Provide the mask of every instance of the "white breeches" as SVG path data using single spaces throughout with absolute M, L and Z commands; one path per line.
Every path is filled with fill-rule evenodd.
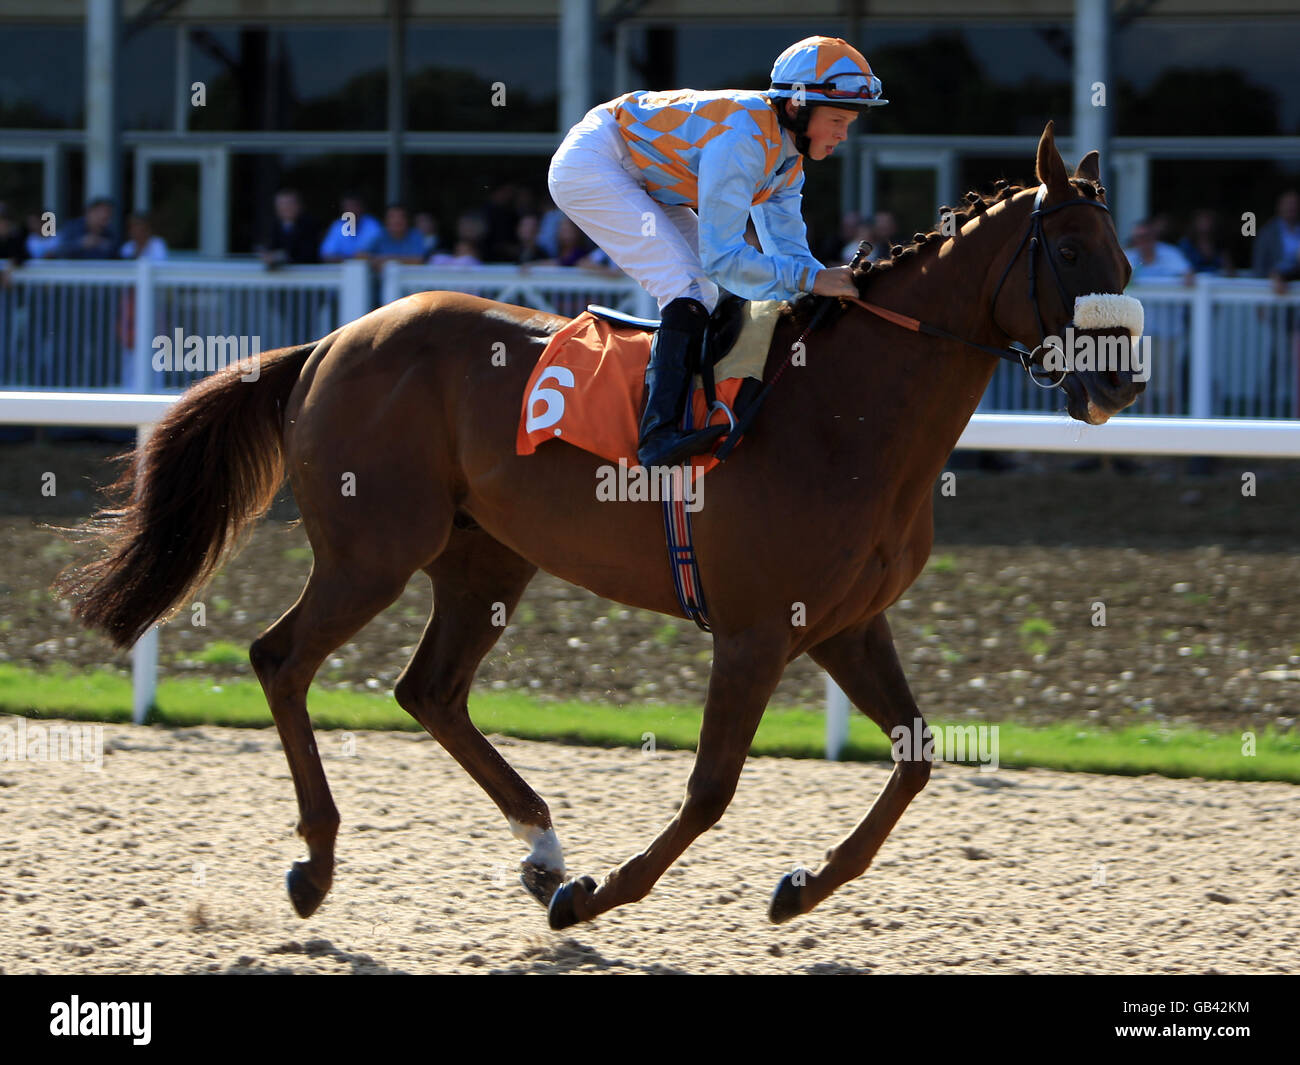
M 669 206 L 658 203 L 646 192 L 645 181 L 631 157 L 611 112 L 595 107 L 569 132 L 549 164 L 548 186 L 556 206 L 584 232 L 627 274 L 641 284 L 658 302 L 660 309 L 677 297 L 697 298 L 711 313 L 719 298 L 719 287 L 706 277 L 698 253 L 698 222 L 695 212 L 684 206 Z

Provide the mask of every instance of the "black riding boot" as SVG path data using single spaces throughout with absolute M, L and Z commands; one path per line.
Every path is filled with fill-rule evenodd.
M 705 306 L 696 299 L 678 298 L 663 308 L 660 327 L 655 335 L 645 376 L 646 402 L 641 422 L 637 458 L 644 467 L 674 465 L 707 449 L 718 440 L 726 426 L 714 426 L 683 433 L 680 424 L 690 392 L 690 382 L 696 370 L 709 319 Z

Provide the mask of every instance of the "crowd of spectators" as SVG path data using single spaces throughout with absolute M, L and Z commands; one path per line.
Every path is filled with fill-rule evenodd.
M 253 250 L 269 268 L 292 263 L 338 262 L 357 258 L 367 259 L 378 272 L 388 260 L 470 269 L 483 263 L 512 263 L 522 266 L 575 266 L 612 275 L 619 273 L 607 256 L 543 195 L 520 183 L 495 186 L 481 207 L 461 213 L 446 234 L 432 212 L 399 203 L 387 204 L 380 222 L 357 192 L 342 195 L 337 217 L 325 224 L 307 214 L 298 190 L 286 187 L 275 194 L 272 225 Z M 29 214 L 24 228 L 6 206 L 0 202 L 0 259 L 18 265 L 29 259 L 166 259 L 169 250 L 145 212 L 128 215 L 124 242 L 114 230 L 112 201 L 99 197 L 88 203 L 84 214 L 50 235 L 42 217 Z M 1181 240 L 1171 237 L 1169 217 L 1160 214 L 1137 223 L 1124 247 L 1133 269 L 1133 281 L 1180 280 L 1189 285 L 1198 272 L 1231 277 L 1239 271 L 1225 237 L 1225 225 L 1214 209 L 1195 210 Z M 1300 280 L 1300 192 L 1290 188 L 1279 196 L 1275 215 L 1258 230 L 1247 274 L 1270 279 L 1280 294 L 1289 281 Z M 899 225 L 893 213 L 883 209 L 868 218 L 851 211 L 844 215 L 838 231 L 811 243 L 815 255 L 826 264 L 848 263 L 863 240 L 872 244 L 869 260 L 885 259 L 898 239 Z
M 1157 215 L 1139 222 L 1133 230 L 1125 251 L 1133 268 L 1133 281 L 1179 280 L 1190 285 L 1198 273 L 1229 277 L 1238 274 L 1238 269 L 1224 235 L 1226 225 L 1215 210 L 1203 208 L 1193 212 L 1185 234 L 1176 243 L 1169 233 L 1170 225 L 1166 215 Z M 1247 276 L 1270 279 L 1276 292 L 1283 294 L 1287 282 L 1300 279 L 1300 192 L 1288 190 L 1279 195 L 1275 214 L 1254 236 Z
M 617 273 L 607 256 L 555 207 L 522 185 L 504 184 L 493 189 L 482 207 L 461 213 L 445 236 L 434 213 L 399 203 L 387 204 L 382 223 L 368 212 L 364 198 L 352 191 L 340 198 L 338 216 L 324 226 L 306 214 L 298 191 L 286 187 L 275 196 L 275 224 L 255 250 L 266 264 L 334 262 L 358 258 L 367 259 L 378 271 L 386 261 L 467 268 L 486 263 L 513 263 L 522 266 L 576 266 L 612 274 Z
M 168 249 L 163 239 L 155 234 L 150 216 L 143 212 L 131 213 L 126 220 L 127 241 L 120 239 L 113 222 L 114 204 L 107 198 L 96 198 L 88 203 L 84 213 L 61 228 L 46 225 L 46 220 L 34 213 L 27 215 L 23 228 L 6 205 L 0 203 L 0 257 L 15 265 L 34 259 L 109 260 L 143 258 L 158 260 L 167 259 Z

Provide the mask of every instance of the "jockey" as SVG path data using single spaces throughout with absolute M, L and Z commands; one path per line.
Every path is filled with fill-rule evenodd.
M 862 108 L 884 105 L 881 84 L 862 55 L 840 38 L 810 37 L 790 46 L 775 60 L 768 90 L 633 92 L 595 107 L 571 129 L 550 163 L 548 185 L 556 205 L 659 302 L 661 317 L 645 378 L 647 393 L 637 457 L 643 466 L 675 464 L 709 447 L 717 439 L 719 426 L 684 434 L 679 427 L 708 321 L 722 288 L 748 299 L 791 299 L 809 291 L 828 296 L 857 295 L 848 267 L 824 268 L 810 253 L 800 207 L 804 160 L 828 158 Z M 752 208 L 760 211 L 773 247 L 765 253 L 747 239 Z

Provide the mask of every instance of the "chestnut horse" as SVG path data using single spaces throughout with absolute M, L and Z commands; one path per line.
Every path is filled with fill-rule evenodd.
M 298 601 L 251 645 L 250 657 L 274 717 L 293 778 L 308 857 L 288 872 L 288 895 L 300 916 L 313 914 L 331 887 L 340 818 L 324 774 L 307 709 L 308 686 L 325 658 L 398 598 L 417 569 L 431 578 L 435 604 L 418 648 L 396 684 L 395 698 L 468 772 L 507 817 L 512 833 L 529 848 L 520 877 L 558 929 L 644 897 L 679 855 L 726 811 L 763 711 L 788 662 L 807 652 L 885 733 L 921 717 L 900 666 L 885 613 L 922 571 L 933 543 L 932 488 L 1010 341 L 1035 347 L 1072 320 L 1074 295 L 1122 292 L 1131 274 L 1098 182 L 1097 152 L 1068 174 L 1047 125 L 1037 150 L 1038 187 L 1007 187 L 995 198 L 970 197 L 955 235 L 923 234 L 882 270 L 854 266 L 860 289 L 876 304 L 945 332 L 938 341 L 844 301 L 833 321 L 807 336 L 806 359 L 771 392 L 757 426 L 729 461 L 708 475 L 707 505 L 693 517 L 696 545 L 715 644 L 696 759 L 678 812 L 649 846 L 597 883 L 589 877 L 568 880 L 548 807 L 474 725 L 466 707 L 473 676 L 538 567 L 611 600 L 680 617 L 658 503 L 597 500 L 599 458 L 557 441 L 524 458 L 514 452 L 523 390 L 539 354 L 563 318 L 462 294 L 435 291 L 400 299 L 312 343 L 264 354 L 257 382 L 243 382 L 239 364 L 199 382 L 171 408 L 117 486 L 124 500 L 89 526 L 108 544 L 108 555 L 62 577 L 78 618 L 124 647 L 178 608 L 209 578 L 244 529 L 263 514 L 287 473 L 314 553 L 314 565 Z M 785 876 L 770 903 L 773 922 L 808 912 L 841 885 L 863 873 L 930 771 L 927 761 L 899 761 L 863 820 L 830 850 L 822 867 Z M 1070 416 L 1095 424 L 1131 403 L 1142 387 L 1126 373 L 1077 371 L 1062 380 Z M 794 343 L 811 308 L 802 304 L 779 321 L 766 366 L 769 378 Z M 1035 260 L 1045 255 L 1056 283 L 1035 284 Z

